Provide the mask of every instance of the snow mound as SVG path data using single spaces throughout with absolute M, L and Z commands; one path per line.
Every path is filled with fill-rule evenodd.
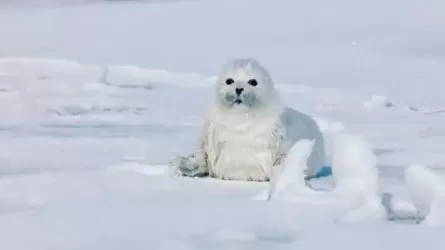
M 382 201 L 381 199 L 382 204 L 385 208 L 387 213 L 387 219 L 393 221 L 404 221 L 411 222 L 416 221 L 417 217 L 417 210 L 413 203 L 410 200 L 403 197 L 396 196 L 390 193 L 384 192 L 382 195 Z
M 333 173 L 335 181 L 335 189 L 326 191 L 317 191 L 310 188 L 304 180 L 303 172 L 306 167 L 307 159 L 310 154 L 313 144 L 310 140 L 303 140 L 297 143 L 290 151 L 282 168 L 277 171 L 276 178 L 272 180 L 268 195 L 264 192 L 254 197 L 255 200 L 281 201 L 288 202 L 302 206 L 306 206 L 310 209 L 319 211 L 318 215 L 319 219 L 326 221 L 335 221 L 345 223 L 351 223 L 374 222 L 386 219 L 386 212 L 381 202 L 381 198 L 378 192 L 378 174 L 375 156 L 370 145 L 364 137 L 356 135 L 344 134 L 337 137 L 334 142 L 333 169 Z
M 371 145 L 364 136 L 351 134 L 343 134 L 336 137 L 334 141 L 332 162 L 333 176 L 337 187 L 332 191 L 341 198 L 350 203 L 349 212 L 341 219 L 348 222 L 356 222 L 366 220 L 382 220 L 385 216 L 385 211 L 381 202 L 381 198 L 378 192 L 379 188 L 378 183 L 379 175 L 375 156 Z
M 376 166 L 376 159 L 371 146 L 363 136 L 348 134 L 340 134 L 334 140 L 333 147 L 332 160 L 333 176 L 336 183 L 336 192 L 340 192 L 348 194 L 374 194 L 378 188 L 378 170 Z
M 445 181 L 424 166 L 414 164 L 408 167 L 405 172 L 405 181 L 406 187 L 418 211 L 419 219 L 420 221 L 420 217 L 425 217 L 424 224 L 437 226 L 438 225 L 445 226 Z
M 419 165 L 411 165 L 406 169 L 405 174 L 405 181 L 406 187 L 415 205 L 418 209 L 420 213 L 424 216 L 429 213 L 430 209 L 430 205 L 435 196 L 436 190 L 438 183 L 437 177 L 430 171 L 423 166 Z
M 314 144 L 314 140 L 301 140 L 294 145 L 290 150 L 285 160 L 284 165 L 273 173 L 273 177 L 270 184 L 270 188 L 268 198 L 270 200 L 283 194 L 288 190 L 291 189 L 295 192 L 310 192 L 310 189 L 305 185 L 304 176 L 304 172 L 307 167 L 307 161 L 310 154 L 312 150 Z
M 424 223 L 427 225 L 432 226 L 445 226 L 445 185 L 442 184 L 441 188 L 440 186 L 440 191 L 438 190 L 430 206 L 430 212 L 426 218 Z

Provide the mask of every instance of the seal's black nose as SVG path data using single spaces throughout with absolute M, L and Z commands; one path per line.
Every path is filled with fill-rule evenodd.
M 243 91 L 245 89 L 241 88 L 236 88 L 235 91 L 237 95 L 240 95 Z

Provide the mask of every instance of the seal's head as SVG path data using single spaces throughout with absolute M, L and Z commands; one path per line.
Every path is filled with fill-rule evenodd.
M 243 58 L 239 59 L 233 59 L 227 62 L 219 76 L 218 75 L 216 90 L 216 100 L 218 105 L 222 108 L 233 111 L 252 112 L 264 109 L 264 108 L 269 106 L 277 99 L 275 89 L 271 78 L 268 72 L 257 60 L 250 58 Z

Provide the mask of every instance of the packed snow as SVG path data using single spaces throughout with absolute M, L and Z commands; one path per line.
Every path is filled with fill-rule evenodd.
M 357 2 L 352 0 L 323 1 L 263 0 L 139 1 L 23 1 L 0 1 L 0 249 L 14 250 L 83 249 L 328 249 L 406 249 L 445 249 L 445 141 L 443 92 L 445 47 L 443 1 L 402 0 Z M 218 70 L 227 58 L 253 56 L 269 69 L 286 104 L 313 117 L 325 134 L 329 163 L 334 175 L 304 182 L 302 175 L 311 146 L 311 141 L 302 141 L 294 146 L 277 179 L 269 183 L 225 181 L 208 178 L 170 177 L 166 164 L 178 155 L 185 155 L 195 147 Z

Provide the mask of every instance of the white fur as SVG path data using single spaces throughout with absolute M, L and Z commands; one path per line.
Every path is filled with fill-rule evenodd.
M 313 175 L 320 169 L 325 162 L 324 142 L 323 137 L 315 121 L 308 116 L 283 105 L 267 70 L 254 59 L 236 59 L 228 61 L 218 78 L 215 90 L 215 97 L 212 102 L 202 132 L 198 148 L 195 153 L 188 157 L 180 157 L 171 164 L 176 173 L 188 176 L 202 176 L 209 175 L 216 178 L 235 180 L 267 181 L 271 179 L 273 168 L 279 166 L 283 161 L 289 150 L 298 140 L 305 139 L 314 140 L 313 151 L 309 157 L 306 175 Z M 244 88 L 242 94 L 238 96 L 235 95 L 235 88 Z M 247 82 L 251 79 L 256 79 L 258 84 L 253 86 Z M 226 84 L 227 77 L 235 81 L 231 85 Z M 241 103 L 232 102 L 238 98 Z

